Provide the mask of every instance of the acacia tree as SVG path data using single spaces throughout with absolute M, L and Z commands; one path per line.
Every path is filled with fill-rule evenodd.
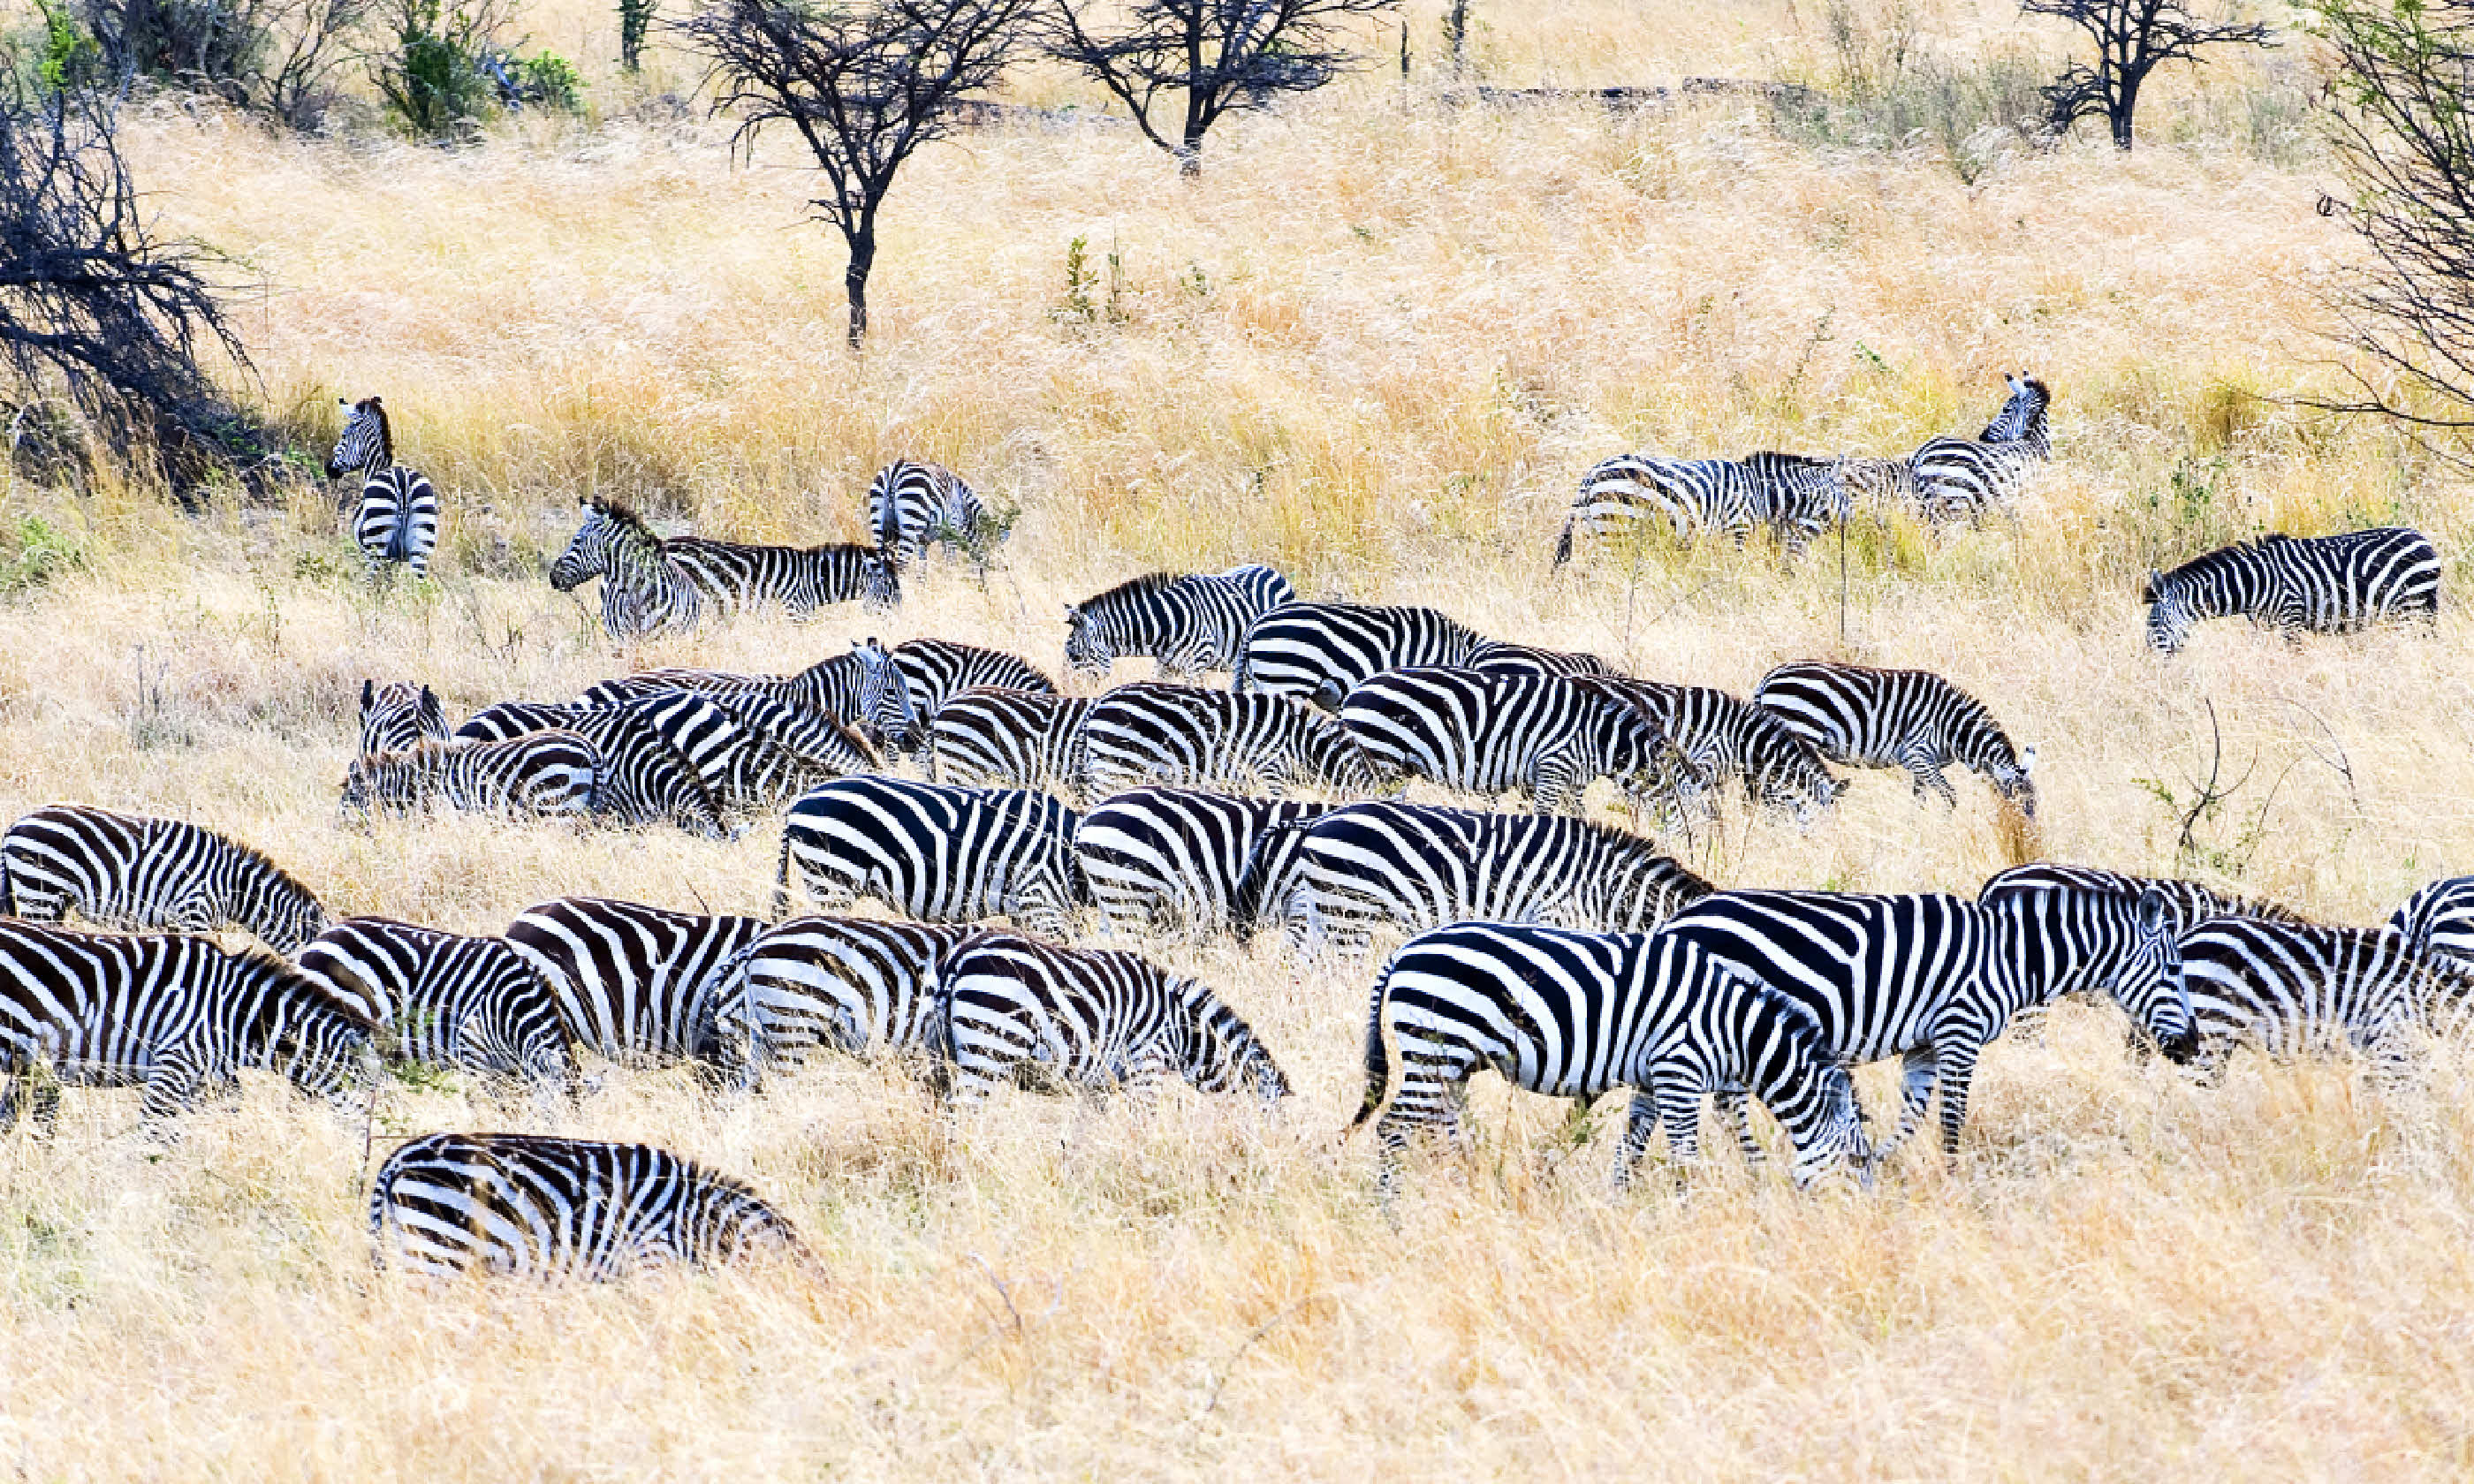
M 838 227 L 847 244 L 848 343 L 859 350 L 867 331 L 866 289 L 876 255 L 878 213 L 901 167 L 920 146 L 946 133 L 964 106 L 995 86 L 1017 47 L 1037 0 L 867 0 L 850 7 L 814 8 L 789 0 L 715 0 L 680 28 L 712 60 L 716 112 L 735 112 L 740 121 L 733 142 L 743 157 L 767 127 L 786 125 L 808 146 L 831 192 L 811 202 L 817 215 Z
M 1128 108 L 1146 137 L 1178 160 L 1181 175 L 1200 175 L 1203 138 L 1213 124 L 1229 112 L 1266 107 L 1281 95 L 1320 88 L 1353 61 L 1343 36 L 1349 20 L 1394 10 L 1399 0 L 1138 0 L 1121 10 L 1116 0 L 1054 0 L 1049 44 L 1052 54 L 1089 74 Z M 1113 27 L 1095 26 L 1089 17 L 1104 10 L 1118 18 Z
M 2020 0 L 2023 13 L 2058 17 L 2077 27 L 2097 44 L 2096 65 L 2074 64 L 2043 91 L 2054 129 L 2062 132 L 2082 117 L 2105 118 L 2117 148 L 2126 151 L 2134 146 L 2133 123 L 2140 93 L 2151 72 L 2171 60 L 2197 61 L 2202 48 L 2233 44 L 2265 45 L 2270 41 L 2269 28 L 2259 22 L 2203 22 L 2180 0 Z

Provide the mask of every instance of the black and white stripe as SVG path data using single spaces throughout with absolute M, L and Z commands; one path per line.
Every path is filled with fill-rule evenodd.
M 2474 966 L 2474 875 L 2437 879 L 2414 894 L 2391 916 L 2389 926 L 2420 953 Z
M 343 430 L 327 462 L 326 475 L 331 481 L 358 472 L 361 482 L 352 514 L 352 532 L 373 577 L 385 562 L 403 562 L 416 579 L 425 578 L 439 532 L 439 503 L 427 475 L 395 464 L 391 426 L 380 397 L 373 395 L 356 402 L 338 398 L 349 409 Z
M 2147 644 L 2166 655 L 2178 652 L 2198 621 L 2238 616 L 2290 634 L 2356 633 L 2383 620 L 2416 618 L 2436 623 L 2441 564 L 2432 541 L 2417 530 L 2391 527 L 2308 539 L 2273 534 L 2208 553 L 2167 572 L 2150 571 L 2139 597 L 2147 607 Z
M 1080 788 L 1080 730 L 1094 705 L 1091 699 L 1065 697 L 1052 693 L 982 686 L 956 693 L 937 709 L 930 731 L 929 769 L 932 781 L 971 786 L 1045 789 L 1071 797 Z
M 1845 766 L 1905 769 L 1919 800 L 1928 788 L 1955 808 L 1956 793 L 1942 771 L 1955 763 L 1985 778 L 2000 797 L 2035 817 L 2034 749 L 2018 750 L 1984 704 L 1930 672 L 1809 661 L 1774 668 L 1756 688 L 1754 702 L 1773 711 L 1830 761 Z
M 1084 814 L 1076 832 L 1076 851 L 1094 901 L 1109 927 L 1139 932 L 1182 931 L 1207 933 L 1232 930 L 1239 885 L 1257 842 L 1273 826 L 1312 820 L 1330 807 L 1318 802 L 1264 800 L 1185 789 L 1148 787 L 1117 793 Z M 1263 862 L 1267 874 L 1285 877 L 1284 861 L 1274 856 Z
M 582 735 L 600 757 L 594 801 L 594 811 L 614 823 L 630 827 L 665 823 L 708 838 L 727 837 L 716 783 L 726 789 L 734 784 L 733 758 L 705 759 L 717 764 L 711 779 L 684 746 L 693 739 L 691 724 L 676 720 L 679 707 L 664 706 L 683 693 L 655 691 L 643 699 L 613 705 L 502 702 L 476 711 L 455 730 L 454 743 L 511 742 L 553 732 Z
M 1006 534 L 981 497 L 952 470 L 932 463 L 900 460 L 880 469 L 868 489 L 868 527 L 878 549 L 897 567 L 919 560 L 933 544 L 944 542 L 983 567 L 992 549 Z
M 936 974 L 957 945 L 983 930 L 974 926 L 934 926 L 837 917 L 811 916 L 792 919 L 763 933 L 723 967 L 716 991 L 717 1033 L 724 1063 L 737 1068 L 740 1085 L 752 1089 L 769 1068 L 803 1065 L 823 1049 L 857 1057 L 885 1052 L 925 1055 L 931 1048 L 930 1025 L 936 1004 Z
M 713 1064 L 721 1056 L 717 1028 L 716 989 L 723 964 L 767 929 L 763 919 L 682 912 L 608 898 L 563 898 L 529 906 L 511 922 L 503 938 L 548 988 L 571 1040 L 614 1063 L 690 1059 Z
M 1934 438 L 1909 456 L 1907 488 L 1923 514 L 1929 519 L 1977 518 L 1985 511 L 2007 505 L 2024 486 L 2030 472 L 2050 457 L 2049 391 L 2041 379 L 2008 376 L 2009 396 L 1993 421 L 1976 439 Z
M 1146 784 L 1284 792 L 1320 787 L 1349 795 L 1369 793 L 1377 785 L 1373 766 L 1354 738 L 1335 719 L 1290 696 L 1231 692 L 1156 682 L 1138 682 L 1115 688 L 1093 705 L 1081 728 L 1079 742 L 1083 783 L 1094 799 Z
M 352 759 L 342 784 L 341 802 L 344 810 L 366 815 L 374 810 L 426 811 L 441 803 L 459 811 L 542 818 L 584 819 L 594 812 L 604 769 L 601 754 L 591 738 L 573 730 L 544 730 L 502 742 L 453 741 L 422 743 L 405 751 L 367 754 Z
M 1616 673 L 1613 666 L 1596 655 L 1578 652 L 1567 652 L 1499 641 L 1481 642 L 1467 662 L 1467 669 L 1492 674 L 1557 676 L 1570 678 L 1609 676 Z
M 1385 670 L 1414 666 L 1464 666 L 1489 641 L 1434 609 L 1330 603 L 1293 603 L 1266 613 L 1248 630 L 1232 682 L 1232 690 L 1298 697 L 1334 711 L 1356 686 Z
M 948 698 L 972 688 L 993 687 L 1040 693 L 1056 693 L 1055 682 L 1023 659 L 1009 654 L 941 639 L 914 639 L 886 650 L 872 637 L 854 646 L 864 672 L 861 700 L 862 713 L 894 748 L 909 754 L 926 749 L 934 720 Z
M 597 577 L 601 580 L 601 618 L 605 633 L 614 639 L 633 641 L 694 628 L 703 611 L 702 592 L 691 572 L 669 555 L 663 540 L 633 509 L 617 500 L 590 494 L 579 501 L 584 516 L 575 535 L 549 570 L 549 582 L 556 591 L 570 591 Z
M 1376 675 L 1351 691 L 1338 712 L 1343 726 L 1364 752 L 1380 778 L 1420 778 L 1443 788 L 1493 798 L 1508 791 L 1527 795 L 1540 813 L 1579 812 L 1588 784 L 1603 777 L 1633 798 L 1680 790 L 1682 758 L 1654 720 L 1589 681 L 1539 674 L 1499 674 L 1454 668 L 1411 668 Z
M 1680 772 L 1684 792 L 1677 802 L 1686 814 L 1715 809 L 1716 791 L 1730 779 L 1739 779 L 1748 800 L 1757 806 L 1788 812 L 1805 826 L 1832 805 L 1846 785 L 1831 774 L 1818 751 L 1773 711 L 1716 689 L 1611 677 L 1593 681 L 1593 687 L 1625 702 L 1658 724 L 1689 766 Z
M 1978 892 L 1978 901 L 1988 901 L 2004 895 L 2037 891 L 2070 891 L 2137 897 L 2151 890 L 2164 898 L 2185 924 L 2215 917 L 2239 916 L 2296 923 L 2306 922 L 2300 914 L 2275 901 L 2222 892 L 2187 879 L 2145 876 L 2090 867 L 2049 862 L 2035 862 L 2004 869 L 1987 879 Z
M 1849 499 L 1835 460 L 1766 451 L 1735 459 L 1685 459 L 1648 455 L 1623 455 L 1604 461 L 1588 471 L 1557 539 L 1553 564 L 1560 566 L 1570 561 L 1576 538 L 1663 516 L 1679 541 L 1689 541 L 1700 529 L 1720 529 L 1740 544 L 1757 526 L 1768 526 L 1790 553 L 1802 551 L 1827 525 L 1843 517 Z
M 2352 1049 L 2371 1058 L 2376 1071 L 2392 1080 L 2409 1070 L 2415 1057 L 2415 1030 L 2453 1026 L 2462 1020 L 2474 968 L 2442 956 L 2427 956 L 2408 938 L 2394 931 L 2287 923 L 2242 918 L 2220 918 L 2199 923 L 2182 936 L 2181 947 L 2200 1045 L 2199 1062 L 2206 1079 L 2219 1077 L 2232 1048 L 2245 1044 L 2278 1060 Z
M 297 962 L 302 970 L 353 1004 L 380 1027 L 388 1056 L 407 1064 L 467 1070 L 572 1089 L 576 1066 L 556 999 L 527 963 L 501 938 L 468 937 L 374 916 L 340 922 L 299 950 Z
M 848 728 L 820 723 L 757 694 L 723 701 L 684 691 L 652 694 L 631 705 L 684 758 L 721 810 L 770 813 L 813 787 L 832 778 L 871 771 L 883 764 L 878 754 Z
M 1247 629 L 1263 613 L 1296 600 L 1288 579 L 1268 565 L 1247 564 L 1217 574 L 1151 573 L 1066 607 L 1066 668 L 1072 676 L 1104 677 L 1118 658 L 1152 658 L 1159 679 L 1192 680 L 1209 672 L 1233 671 Z
M 809 792 L 788 813 L 777 874 L 774 916 L 788 916 L 794 878 L 825 912 L 838 911 L 866 897 L 922 922 L 969 922 L 1003 916 L 1053 936 L 1063 936 L 1075 910 L 1087 895 L 1073 850 L 1077 813 L 1051 796 L 1031 791 L 973 789 L 868 777 L 841 779 Z
M 365 679 L 359 702 L 359 751 L 363 754 L 402 750 L 425 741 L 445 740 L 449 733 L 442 703 L 429 687 L 400 681 L 381 685 Z
M 794 623 L 812 619 L 819 610 L 837 604 L 861 601 L 869 610 L 885 610 L 900 603 L 898 571 L 871 546 L 837 542 L 810 547 L 749 544 L 681 536 L 664 542 L 665 554 L 686 573 L 716 614 L 729 615 L 765 605 L 780 605 Z
M 292 951 L 327 926 L 327 912 L 307 888 L 255 849 L 195 825 L 73 804 L 53 804 L 21 816 L 0 839 L 0 909 L 28 921 L 58 922 L 70 911 L 102 927 L 211 932 L 238 925 L 280 951 Z

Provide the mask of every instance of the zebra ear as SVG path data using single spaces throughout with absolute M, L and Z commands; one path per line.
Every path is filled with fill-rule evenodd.
M 2169 898 L 2162 892 L 2148 887 L 2141 893 L 2136 905 L 2136 919 L 2139 929 L 2144 935 L 2152 936 L 2178 932 L 2180 925 L 2179 917 Z
M 373 704 L 374 696 L 374 680 L 365 678 L 360 699 L 361 709 L 366 712 Z
M 338 405 L 349 409 L 353 405 L 349 397 L 338 396 Z
M 2020 764 L 2022 773 L 2032 773 L 2035 767 L 2038 754 L 2035 747 L 2031 746 L 2024 750 Z
M 2143 581 L 2138 600 L 2143 604 L 2153 606 L 2158 600 L 2157 595 L 2163 573 L 2151 568 Z

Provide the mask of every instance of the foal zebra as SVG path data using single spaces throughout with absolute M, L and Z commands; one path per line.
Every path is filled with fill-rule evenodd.
M 1140 931 L 1231 931 L 1240 882 L 1256 844 L 1274 826 L 1309 821 L 1329 810 L 1319 802 L 1251 799 L 1186 789 L 1149 787 L 1118 793 L 1084 814 L 1076 832 L 1076 852 L 1093 899 L 1110 927 Z M 1268 873 L 1284 874 L 1284 860 L 1266 860 Z
M 404 562 L 415 579 L 424 579 L 438 535 L 440 506 L 428 476 L 394 463 L 390 422 L 380 397 L 373 395 L 356 402 L 338 398 L 349 410 L 343 429 L 325 467 L 329 482 L 357 471 L 362 481 L 352 517 L 352 534 L 373 577 L 386 562 Z
M 1294 588 L 1282 575 L 1267 565 L 1247 564 L 1217 574 L 1151 573 L 1065 608 L 1067 673 L 1086 677 L 1105 676 L 1116 658 L 1142 657 L 1155 660 L 1157 679 L 1188 680 L 1234 668 L 1247 629 L 1264 613 L 1295 601 Z
M 403 750 L 424 741 L 446 740 L 449 733 L 442 703 L 428 686 L 399 682 L 380 686 L 366 678 L 359 701 L 359 752 L 364 754 Z
M 889 577 L 899 566 L 921 559 L 932 544 L 943 542 L 965 554 L 976 564 L 984 568 L 990 549 L 1005 539 L 1006 530 L 977 493 L 953 471 L 934 463 L 898 461 L 880 469 L 867 491 L 869 529 Z
M 2439 879 L 2415 892 L 2392 916 L 2389 926 L 2420 953 L 2474 967 L 2474 875 Z
M 2200 1044 L 2198 1064 L 2207 1082 L 2219 1079 L 2231 1049 L 2244 1043 L 2274 1059 L 2351 1047 L 2371 1057 L 2377 1074 L 2391 1082 L 2408 1072 L 2413 1060 L 2413 1032 L 2419 1027 L 2458 1023 L 2474 984 L 2474 965 L 2424 952 L 2410 939 L 2388 929 L 2339 928 L 2224 917 L 2199 923 L 2182 936 L 2181 946 Z
M 382 1030 L 389 1055 L 410 1065 L 459 1068 L 573 1090 L 576 1065 L 556 999 L 527 963 L 503 939 L 467 937 L 374 916 L 339 922 L 302 948 L 296 958 L 300 969 L 358 1008 Z
M 1412 666 L 1463 666 L 1490 641 L 1433 609 L 1330 603 L 1293 603 L 1266 613 L 1247 631 L 1232 679 L 1231 690 L 1296 697 L 1335 711 L 1351 689 L 1382 671 Z
M 1414 938 L 1389 959 L 1373 989 L 1365 1046 L 1366 1094 L 1351 1130 L 1375 1119 L 1383 1185 L 1394 1184 L 1399 1152 L 1416 1132 L 1436 1132 L 1466 1147 L 1461 1121 L 1470 1076 L 1490 1067 L 1522 1089 L 1587 1105 L 1613 1088 L 1636 1089 L 1614 1176 L 1627 1183 L 1654 1130 L 1661 1124 L 1678 1161 L 1696 1162 L 1702 1100 L 1707 1094 L 1758 1097 L 1788 1134 L 1796 1184 L 1803 1186 L 1843 1161 L 1869 1174 L 1869 1156 L 1849 1074 L 1832 1060 L 1808 1017 L 1787 1001 L 1729 970 L 1694 944 L 1665 935 L 1583 933 L 1526 924 L 1462 922 Z M 1747 1156 L 1761 1157 L 1746 1132 Z
M 1756 525 L 1769 526 L 1789 555 L 1800 553 L 1828 524 L 1844 517 L 1849 500 L 1836 460 L 1758 451 L 1739 460 L 1709 459 L 1693 460 L 1645 455 L 1623 455 L 1601 462 L 1583 476 L 1578 494 L 1558 538 L 1553 562 L 1559 568 L 1570 560 L 1576 536 L 1595 536 L 1614 526 L 1665 516 L 1678 541 L 1688 541 L 1699 528 L 1718 528 L 1741 544 Z
M 604 1281 L 671 1265 L 705 1267 L 776 1254 L 813 1273 L 819 1272 L 790 1223 L 743 1183 L 665 1151 L 646 1146 L 515 1134 L 440 1133 L 410 1140 L 395 1149 L 377 1172 L 371 1193 L 370 1221 L 376 1264 L 383 1270 L 393 1257 L 418 1276 L 448 1277 L 473 1271 L 498 1278 Z
M 426 811 L 440 802 L 459 811 L 542 818 L 584 819 L 594 813 L 604 769 L 601 754 L 589 737 L 571 730 L 542 730 L 502 742 L 424 742 L 403 751 L 361 755 L 350 764 L 341 788 L 342 808 L 365 816 L 376 809 L 399 812 Z
M 2035 378 L 2006 377 L 2010 395 L 1994 420 L 1976 439 L 1935 438 L 1923 444 L 1908 460 L 1908 486 L 1923 514 L 1929 519 L 1975 518 L 1986 510 L 2008 503 L 2023 486 L 2032 468 L 2050 458 L 2049 409 L 2050 397 L 2045 383 Z
M 931 781 L 973 786 L 1051 789 L 1072 796 L 1080 788 L 1080 730 L 1095 703 L 1089 699 L 981 685 L 954 695 L 935 712 L 928 753 Z
M 1201 1092 L 1249 1089 L 1268 1105 L 1289 1094 L 1287 1080 L 1249 1025 L 1210 989 L 1126 951 L 1067 949 L 1008 933 L 991 932 L 976 936 L 956 949 L 941 974 L 934 1029 L 949 1064 L 947 1094 L 953 1101 L 975 1104 L 1000 1084 L 1010 1082 L 1101 1093 L 1123 1089 L 1147 1105 L 1169 1073 L 1177 1074 Z
M 779 604 L 793 622 L 806 622 L 824 607 L 859 600 L 868 611 L 882 611 L 899 605 L 899 576 L 892 563 L 873 547 L 845 543 L 805 547 L 749 544 L 684 537 L 664 541 L 665 554 L 683 571 L 718 614 L 727 616 L 766 604 Z
M 1832 805 L 1847 785 L 1829 772 L 1818 750 L 1774 711 L 1715 689 L 1610 677 L 1592 681 L 1592 688 L 1628 704 L 1660 727 L 1686 762 L 1676 804 L 1686 813 L 1716 810 L 1715 791 L 1731 778 L 1740 779 L 1747 799 L 1757 806 L 1789 812 L 1802 827 Z
M 1496 674 L 1465 669 L 1419 668 L 1386 672 L 1354 688 L 1340 707 L 1340 721 L 1381 777 L 1420 778 L 1444 788 L 1492 797 L 1510 791 L 1526 794 L 1539 813 L 1579 812 L 1589 782 L 1605 777 L 1629 798 L 1674 791 L 1681 785 L 1673 776 L 1680 755 L 1655 721 L 1588 681 L 1535 674 Z
M 948 698 L 970 688 L 989 687 L 1055 694 L 1055 682 L 1014 655 L 941 639 L 914 639 L 886 650 L 872 637 L 854 646 L 864 674 L 860 701 L 865 718 L 901 753 L 915 753 L 928 747 L 932 722 Z
M 717 1039 L 725 1065 L 735 1067 L 740 1087 L 754 1091 L 767 1067 L 802 1065 L 822 1048 L 860 1058 L 880 1051 L 925 1055 L 936 999 L 936 976 L 956 946 L 982 930 L 974 926 L 935 926 L 809 915 L 771 927 L 733 957 L 719 971 L 716 993 Z
M 570 591 L 597 576 L 601 581 L 601 619 L 605 633 L 613 639 L 630 642 L 694 628 L 702 612 L 702 596 L 692 573 L 669 553 L 665 542 L 633 509 L 615 499 L 590 494 L 582 498 L 583 520 L 568 546 L 550 568 L 549 581 L 555 591 Z
M 917 921 L 964 923 L 1003 916 L 1059 938 L 1087 891 L 1072 849 L 1078 816 L 1061 802 L 1039 792 L 939 786 L 883 777 L 844 778 L 811 791 L 792 806 L 786 821 L 773 908 L 776 918 L 788 915 L 794 876 L 822 909 L 836 912 L 868 896 Z
M 687 913 L 608 898 L 560 898 L 526 908 L 508 925 L 504 941 L 548 987 L 570 1038 L 611 1062 L 685 1059 L 712 1064 L 721 1057 L 716 990 L 726 961 L 766 931 L 768 923 L 751 917 Z
M 2000 797 L 2034 819 L 2033 748 L 2019 752 L 1984 705 L 1937 675 L 1919 670 L 1888 670 L 1850 664 L 1801 661 L 1773 668 L 1756 689 L 1753 702 L 1773 711 L 1830 761 L 1840 765 L 1905 769 L 1920 801 L 1928 787 L 1954 809 L 1958 799 L 1942 770 L 1956 763 L 1985 778 Z
M 0 911 L 34 922 L 58 922 L 70 910 L 104 927 L 210 932 L 237 924 L 280 951 L 291 951 L 327 926 L 327 913 L 309 890 L 255 850 L 195 825 L 73 804 L 53 804 L 24 814 L 0 838 Z
M 2199 620 L 2240 616 L 2295 636 L 2303 633 L 2344 634 L 2362 631 L 2384 619 L 2417 617 L 2436 625 L 2440 573 L 2438 552 L 2426 535 L 2409 528 L 2378 528 L 2306 539 L 2276 533 L 2208 553 L 2167 572 L 2149 571 L 2139 597 L 2147 606 L 2147 634 L 2149 646 L 2169 656 L 2179 651 Z
M 1153 682 L 1136 682 L 1113 689 L 1091 706 L 1079 739 L 1083 783 L 1095 799 L 1146 783 L 1285 792 L 1320 786 L 1346 793 L 1370 793 L 1376 781 L 1371 762 L 1354 738 L 1334 719 L 1289 696 L 1244 694 Z

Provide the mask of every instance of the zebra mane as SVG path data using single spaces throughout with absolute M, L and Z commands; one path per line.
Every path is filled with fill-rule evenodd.
M 667 543 L 634 507 L 618 498 L 595 493 L 585 497 L 586 506 L 634 537 L 659 549 L 664 548 Z
M 318 904 L 319 898 L 305 884 L 255 846 L 216 831 L 206 831 L 203 826 L 194 826 L 211 835 L 245 862 L 262 869 L 279 887 L 313 904 Z
M 2238 542 L 2204 553 L 2162 573 L 2152 573 L 2143 586 L 2140 602 L 2151 604 L 2157 602 L 2163 589 L 2210 575 L 2224 568 L 2236 565 L 2249 556 L 2277 549 L 2297 539 L 2286 533 L 2268 533 L 2250 540 Z
M 375 417 L 378 432 L 378 446 L 379 462 L 392 465 L 393 461 L 393 443 L 390 418 L 379 396 L 374 394 L 355 408 L 356 412 L 365 410 Z
M 261 975 L 281 991 L 297 994 L 304 992 L 324 1009 L 331 1012 L 365 1033 L 375 1034 L 379 1026 L 364 1010 L 316 975 L 264 945 L 252 943 L 236 950 L 228 950 L 235 968 L 252 980 Z M 275 1007 L 270 1001 L 260 1000 L 258 1013 L 261 1022 Z
M 1159 591 L 1184 581 L 1187 574 L 1165 571 L 1154 571 L 1136 576 L 1083 600 L 1078 607 L 1088 609 L 1122 601 L 1136 596 Z

